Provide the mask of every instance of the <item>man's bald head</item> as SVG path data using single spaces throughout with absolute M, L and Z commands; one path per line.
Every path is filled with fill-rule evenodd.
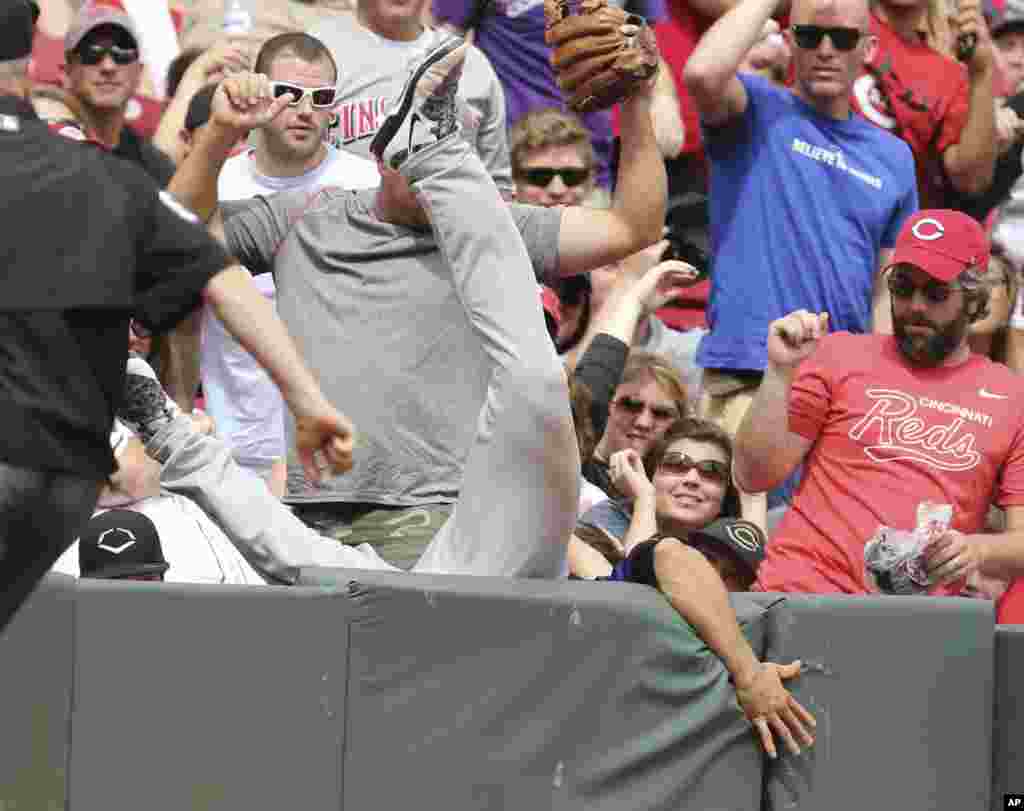
M 870 21 L 870 7 L 869 0 L 793 0 L 791 14 L 791 23 L 797 24 L 838 25 L 857 28 L 867 32 Z

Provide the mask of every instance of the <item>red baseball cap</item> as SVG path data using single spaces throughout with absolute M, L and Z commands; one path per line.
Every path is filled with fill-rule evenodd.
M 942 209 L 918 211 L 905 222 L 898 235 L 893 256 L 887 268 L 900 264 L 913 265 L 939 281 L 947 283 L 955 279 L 967 268 L 979 266 L 983 272 L 987 267 L 990 255 L 990 247 L 982 225 L 970 216 L 958 211 Z

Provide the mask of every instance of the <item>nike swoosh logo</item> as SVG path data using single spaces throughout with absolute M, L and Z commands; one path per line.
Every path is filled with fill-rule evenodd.
M 985 387 L 978 390 L 979 396 L 983 398 L 990 399 L 1007 399 L 1009 395 L 1004 395 L 995 393 L 988 391 Z

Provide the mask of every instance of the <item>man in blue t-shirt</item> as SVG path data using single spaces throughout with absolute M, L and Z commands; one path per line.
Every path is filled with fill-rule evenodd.
M 864 333 L 872 327 L 872 308 L 881 313 L 877 277 L 904 219 L 917 209 L 914 163 L 908 146 L 851 111 L 849 96 L 852 84 L 876 43 L 870 32 L 868 0 L 792 0 L 791 27 L 784 32 L 792 48 L 794 81 L 791 88 L 781 88 L 755 75 L 737 75 L 737 65 L 760 38 L 774 31 L 780 0 L 742 0 L 706 31 L 685 68 L 684 79 L 700 114 L 710 169 L 710 223 L 714 259 L 708 317 L 711 330 L 698 349 L 697 363 L 705 369 L 702 413 L 734 434 L 760 382 L 765 363 L 768 323 L 797 308 L 829 313 L 832 329 Z M 744 516 L 763 523 L 764 498 L 745 498 Z

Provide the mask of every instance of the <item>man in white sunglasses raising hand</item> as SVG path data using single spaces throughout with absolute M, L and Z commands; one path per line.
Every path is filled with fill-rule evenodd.
M 293 101 L 276 117 L 254 132 L 250 147 L 226 161 L 218 182 L 218 198 L 223 201 L 238 200 L 290 190 L 339 186 L 350 189 L 373 188 L 380 182 L 376 166 L 368 160 L 339 150 L 325 143 L 325 135 L 333 117 L 336 98 L 337 69 L 329 50 L 317 39 L 303 33 L 285 33 L 267 40 L 256 57 L 256 70 L 271 78 L 274 96 L 289 95 Z M 179 329 L 178 335 L 192 340 L 177 344 L 178 351 L 198 351 L 206 409 L 216 422 L 218 435 L 230 445 L 237 462 L 265 479 L 275 495 L 283 496 L 285 481 L 285 448 L 284 403 L 269 377 L 229 334 L 209 308 L 200 315 Z M 179 405 L 190 410 L 198 381 L 182 370 L 196 368 L 182 357 L 175 358 L 169 389 Z M 272 301 L 276 294 L 271 273 L 255 277 L 256 286 Z M 208 118 L 210 106 L 207 101 L 204 118 Z

